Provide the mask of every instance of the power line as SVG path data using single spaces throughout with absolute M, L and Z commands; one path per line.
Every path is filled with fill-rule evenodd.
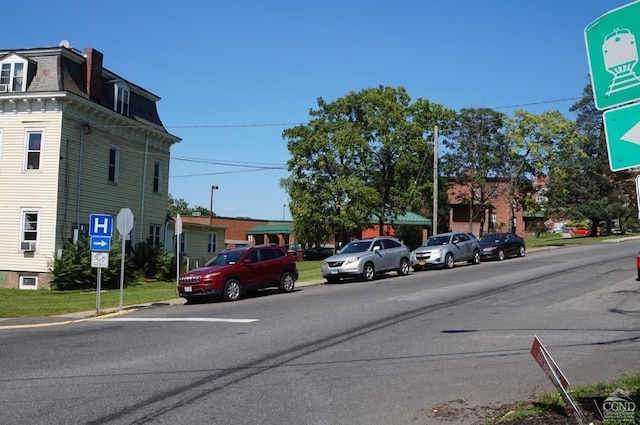
M 305 125 L 308 123 L 258 123 L 254 124 L 231 124 L 209 125 L 168 125 L 164 128 L 184 128 L 188 129 L 199 128 L 232 128 L 255 127 L 277 127 L 292 126 Z M 528 106 L 533 106 L 556 103 L 560 103 L 582 99 L 582 97 L 573 97 L 569 98 L 566 98 L 544 101 L 526 103 L 492 107 L 486 108 L 495 110 L 504 109 L 520 108 Z

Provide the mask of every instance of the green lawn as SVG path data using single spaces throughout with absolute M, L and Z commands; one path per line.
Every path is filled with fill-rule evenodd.
M 21 317 L 58 315 L 82 311 L 96 311 L 96 291 L 59 291 L 39 290 L 35 291 L 3 288 L 0 292 L 0 317 Z M 123 292 L 123 305 L 132 305 L 177 298 L 175 282 L 154 282 L 152 283 L 141 283 L 125 288 Z M 101 300 L 100 304 L 101 310 L 119 306 L 120 290 L 105 290 L 100 293 Z
M 75 312 L 96 310 L 96 291 L 54 291 L 42 290 L 34 291 L 0 288 L 0 318 L 60 315 Z M 175 282 L 153 282 L 149 283 L 141 283 L 125 288 L 123 298 L 123 305 L 133 305 L 166 300 L 177 297 L 175 286 Z M 527 249 L 533 249 L 538 247 L 597 242 L 608 239 L 618 239 L 628 237 L 633 235 L 608 235 L 610 236 L 564 238 L 559 234 L 553 234 L 547 233 L 538 238 L 526 238 Z M 298 263 L 299 277 L 298 282 L 322 279 L 320 268 L 322 261 L 307 261 Z M 119 306 L 120 290 L 106 290 L 101 292 L 101 310 Z
M 579 236 L 571 238 L 563 238 L 561 234 L 557 233 L 546 233 L 537 238 L 531 237 L 526 239 L 526 243 L 527 249 L 548 246 L 561 246 L 571 244 L 575 244 L 599 242 L 606 240 L 619 239 L 626 238 L 632 236 L 636 236 L 639 234 L 630 234 L 598 236 L 593 237 L 589 236 Z

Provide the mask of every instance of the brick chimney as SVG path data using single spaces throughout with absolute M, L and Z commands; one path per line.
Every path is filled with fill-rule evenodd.
M 87 91 L 89 98 L 98 101 L 101 99 L 102 93 L 101 94 L 102 86 L 102 77 L 103 55 L 102 53 L 92 48 L 85 48 L 84 51 L 86 58 L 86 75 Z

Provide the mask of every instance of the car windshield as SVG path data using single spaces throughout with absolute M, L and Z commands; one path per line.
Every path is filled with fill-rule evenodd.
M 479 241 L 481 244 L 485 244 L 496 243 L 500 242 L 500 235 L 486 235 L 482 237 L 481 237 Z
M 369 240 L 365 241 L 357 241 L 351 242 L 346 245 L 340 250 L 340 254 L 355 253 L 360 252 L 364 252 L 368 250 L 372 242 L 372 241 Z
M 216 266 L 234 264 L 239 260 L 242 255 L 243 251 L 231 251 L 227 252 L 223 252 L 214 257 L 207 262 L 204 266 Z
M 449 242 L 450 237 L 448 236 L 435 236 L 428 238 L 428 240 L 421 246 L 436 246 L 448 244 Z

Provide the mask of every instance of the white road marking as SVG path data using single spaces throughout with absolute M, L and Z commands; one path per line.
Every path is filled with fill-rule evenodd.
M 258 321 L 260 319 L 238 319 L 216 318 L 208 318 L 188 317 L 186 318 L 107 318 L 102 320 L 108 321 L 131 322 L 213 322 L 236 323 L 249 323 Z

